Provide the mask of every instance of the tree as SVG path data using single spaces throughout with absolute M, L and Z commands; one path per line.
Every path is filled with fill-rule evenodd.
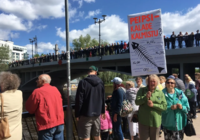
M 90 46 L 90 47 L 95 45 L 98 46 L 99 45 L 99 41 L 97 41 L 97 40 L 93 38 L 92 40 L 91 37 L 88 33 L 86 36 L 82 36 L 82 35 L 78 38 L 77 39 L 73 39 L 72 43 L 74 47 L 74 50 L 79 50 L 81 48 L 85 48 Z M 106 41 L 101 40 L 101 44 L 105 46 L 106 44 L 110 44 Z
M 33 56 L 37 58 L 41 56 L 39 54 L 35 54 L 35 55 Z
M 8 64 L 10 60 L 10 51 L 9 46 L 4 45 L 3 47 L 3 44 L 0 48 L 0 71 L 3 71 L 8 69 Z

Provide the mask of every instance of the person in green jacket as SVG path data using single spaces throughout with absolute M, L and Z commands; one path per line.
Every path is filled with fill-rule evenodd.
M 168 77 L 167 81 L 166 82 L 166 87 L 167 88 L 163 89 L 163 92 L 167 102 L 167 110 L 162 113 L 162 123 L 164 134 L 165 140 L 183 140 L 184 132 L 184 127 L 186 126 L 187 122 L 187 114 L 190 108 L 189 105 L 188 100 L 184 93 L 180 90 L 174 87 L 176 86 L 175 81 L 173 78 L 174 77 Z
M 139 112 L 138 114 L 139 126 L 140 140 L 159 140 L 159 132 L 161 124 L 161 120 L 162 112 L 166 110 L 167 108 L 167 103 L 164 95 L 162 91 L 157 89 L 156 88 L 159 82 L 159 77 L 158 79 L 157 75 L 152 74 L 154 75 L 149 75 L 148 86 L 149 87 L 144 87 L 140 88 L 137 94 L 136 100 L 135 101 L 136 105 L 139 105 Z

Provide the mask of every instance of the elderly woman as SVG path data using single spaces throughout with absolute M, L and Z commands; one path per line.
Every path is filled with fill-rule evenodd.
M 124 140 L 124 137 L 122 132 L 121 123 L 121 119 L 122 119 L 120 115 L 120 112 L 122 108 L 122 103 L 125 98 L 125 96 L 126 90 L 123 88 L 122 83 L 122 79 L 118 77 L 116 77 L 110 82 L 113 82 L 114 90 L 112 94 L 111 105 L 112 117 L 113 127 L 113 131 L 115 136 L 119 138 L 116 139 L 120 140 Z
M 127 81 L 126 84 L 126 99 L 129 100 L 129 101 L 131 104 L 133 108 L 133 112 L 131 113 L 127 116 L 129 127 L 130 134 L 131 140 L 134 140 L 134 136 L 135 136 L 137 132 L 138 134 L 138 123 L 133 123 L 132 121 L 132 117 L 135 112 L 138 111 L 139 105 L 138 107 L 135 103 L 137 93 L 139 89 L 140 88 L 134 88 L 134 83 L 131 81 Z
M 139 115 L 138 113 L 139 121 L 139 126 L 140 140 L 148 140 L 146 139 L 154 140 L 158 140 L 159 138 L 159 132 L 161 124 L 161 118 L 162 112 L 166 110 L 167 109 L 167 105 L 165 97 L 162 91 L 157 89 L 156 88 L 159 82 L 159 79 L 156 74 L 155 76 L 153 73 L 153 75 L 149 75 L 148 86 L 146 87 L 140 88 L 137 94 L 137 95 L 135 103 L 140 106 L 139 109 Z
M 9 72 L 1 72 L 0 75 L 0 85 L 1 93 L 3 98 L 4 116 L 7 117 L 9 125 L 9 129 L 10 131 L 11 137 L 6 139 L 7 140 L 21 140 L 22 138 L 22 121 L 21 123 L 22 117 L 22 102 L 23 104 L 22 96 L 22 92 L 19 90 L 17 90 L 20 84 L 20 80 L 18 76 Z M 1 104 L 1 99 L 0 101 L 0 106 Z M 0 113 L 2 113 L 1 110 Z
M 176 88 L 175 87 L 175 80 L 171 78 L 168 78 L 166 82 L 166 87 L 167 88 L 163 89 L 163 92 L 167 102 L 167 110 L 162 113 L 162 121 L 163 129 L 165 137 L 165 140 L 183 140 L 184 132 L 184 127 L 185 127 L 187 122 L 187 118 L 186 114 L 187 114 L 190 108 L 189 105 L 188 100 L 184 93 L 180 90 Z
M 160 79 L 158 77 L 158 81 L 156 89 L 161 90 L 162 92 L 163 88 L 163 87 L 160 83 Z M 149 82 L 148 79 L 150 77 L 147 77 L 145 78 L 146 84 L 147 86 Z

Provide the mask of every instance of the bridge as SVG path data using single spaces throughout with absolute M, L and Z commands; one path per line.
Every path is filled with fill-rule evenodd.
M 66 83 L 67 79 L 65 78 L 67 77 L 66 66 L 67 60 L 62 60 L 62 64 L 60 66 L 57 61 L 41 63 L 36 63 L 27 65 L 11 67 L 10 68 L 9 70 L 13 72 L 18 74 L 20 77 L 22 82 L 20 87 L 23 92 L 27 92 L 32 91 L 35 87 L 36 83 L 35 82 L 37 78 L 40 74 L 46 73 L 50 75 L 52 77 L 52 81 L 51 84 L 55 86 L 61 91 L 62 91 L 64 83 Z M 101 60 L 99 56 L 94 57 L 90 57 L 87 61 L 86 58 L 71 59 L 71 79 L 74 79 L 87 74 L 88 67 L 92 65 L 94 65 L 98 67 L 100 72 L 101 71 L 110 71 L 122 73 L 131 75 L 130 58 L 130 57 L 129 53 L 123 53 L 125 54 L 108 55 L 104 56 L 103 55 Z M 181 79 L 184 79 L 184 74 L 189 74 L 194 80 L 195 67 L 200 67 L 200 47 L 187 47 L 189 48 L 173 49 L 166 50 L 166 55 L 168 74 L 165 75 L 167 76 L 171 74 L 172 74 L 173 69 L 175 68 L 179 70 L 179 74 Z

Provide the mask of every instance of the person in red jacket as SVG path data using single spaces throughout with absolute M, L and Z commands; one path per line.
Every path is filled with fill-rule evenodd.
M 51 79 L 50 75 L 45 74 L 41 74 L 38 78 L 36 82 L 38 88 L 34 90 L 26 102 L 26 110 L 31 114 L 35 114 L 36 121 L 38 132 L 38 140 L 64 140 L 63 129 L 64 131 L 64 114 L 63 109 L 62 98 L 60 93 L 56 87 L 50 85 Z

